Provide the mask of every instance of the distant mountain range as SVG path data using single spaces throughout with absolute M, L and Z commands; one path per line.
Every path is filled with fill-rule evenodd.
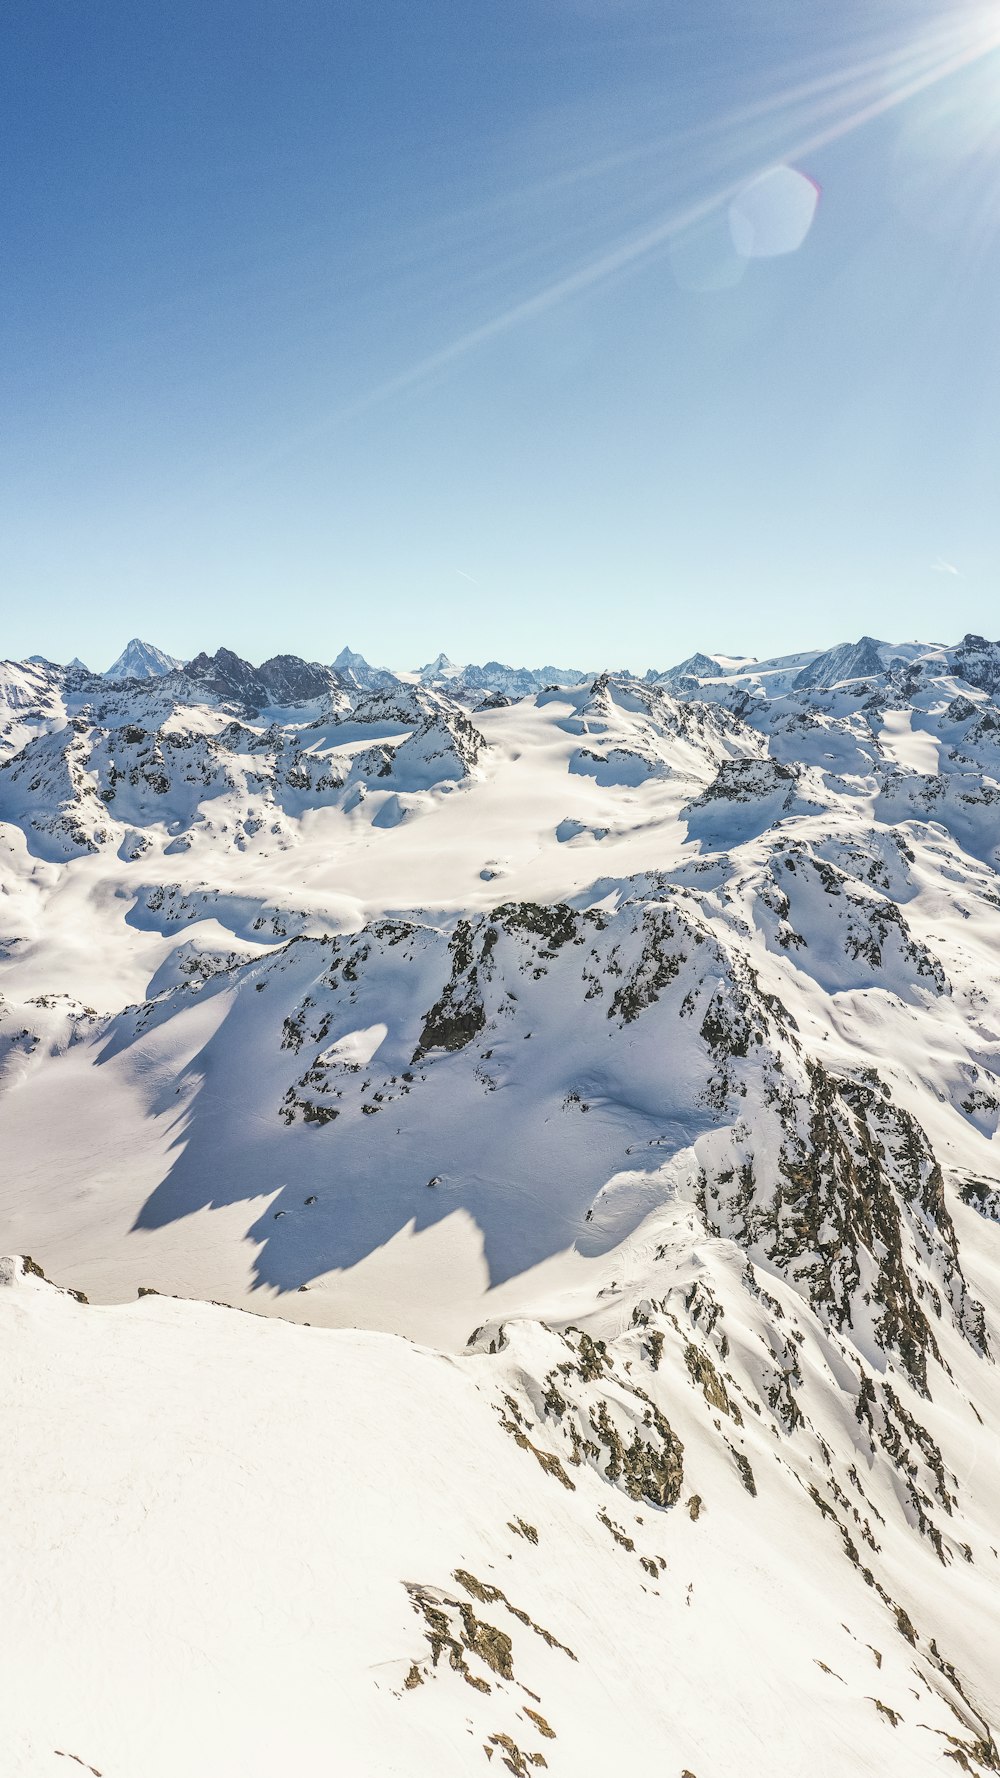
M 470 693 L 496 692 L 519 698 L 550 684 L 577 684 L 592 676 L 578 670 L 546 666 L 536 669 L 514 668 L 494 660 L 482 665 L 457 666 L 443 653 L 416 671 L 397 673 L 370 664 L 364 656 L 345 646 L 328 668 L 290 655 L 275 657 L 256 670 L 229 649 L 220 649 L 212 656 L 201 653 L 186 664 L 150 643 L 134 638 L 102 677 L 111 682 L 157 678 L 181 671 L 215 695 L 256 699 L 259 705 L 307 701 L 336 686 L 351 691 L 372 691 L 415 681 L 425 685 Z M 80 661 L 71 664 L 86 672 Z
M 349 696 L 416 682 L 474 704 L 490 694 L 516 700 L 553 686 L 575 686 L 594 678 L 597 672 L 556 666 L 514 667 L 493 658 L 483 664 L 456 664 L 443 652 L 417 669 L 396 671 L 371 665 L 363 655 L 345 646 L 328 667 L 290 654 L 273 657 L 256 669 L 228 648 L 183 662 L 153 644 L 134 638 L 102 677 L 110 682 L 164 678 L 180 672 L 210 695 L 259 709 L 305 703 L 339 690 Z M 825 689 L 860 679 L 886 680 L 898 674 L 935 672 L 944 667 L 987 690 L 993 682 L 995 644 L 969 634 L 952 647 L 931 643 L 890 644 L 868 636 L 826 649 L 760 659 L 697 652 L 669 668 L 646 670 L 643 681 L 689 692 L 697 687 L 716 698 L 723 685 L 736 689 L 791 687 Z M 69 665 L 77 672 L 88 673 L 82 662 L 75 660 Z M 34 664 L 54 665 L 35 655 Z

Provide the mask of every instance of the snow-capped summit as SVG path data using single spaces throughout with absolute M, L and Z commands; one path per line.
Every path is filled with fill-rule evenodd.
M 725 670 L 719 658 L 699 651 L 660 674 L 650 673 L 648 677 L 662 683 L 669 683 L 682 678 L 692 678 L 699 679 L 719 677 Z
M 453 678 L 459 676 L 463 669 L 455 663 L 442 651 L 436 658 L 418 669 L 418 676 L 422 681 L 427 682 L 441 678 Z
M 146 679 L 160 677 L 179 667 L 184 663 L 154 645 L 134 637 L 103 675 L 108 680 Z
M 331 670 L 348 688 L 353 687 L 360 691 L 373 691 L 385 689 L 397 683 L 396 676 L 387 669 L 372 666 L 363 655 L 345 646 L 331 664 Z

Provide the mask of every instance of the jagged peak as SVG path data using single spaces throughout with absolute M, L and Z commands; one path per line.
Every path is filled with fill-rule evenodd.
M 107 680 L 141 679 L 160 677 L 182 666 L 181 661 L 155 645 L 136 637 L 130 640 L 117 658 L 103 675 Z

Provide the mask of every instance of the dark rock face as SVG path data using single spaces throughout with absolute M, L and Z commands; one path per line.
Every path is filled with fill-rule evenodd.
M 1000 642 L 991 642 L 978 635 L 967 633 L 953 652 L 951 658 L 955 672 L 965 683 L 993 695 L 1000 687 Z
M 290 654 L 277 655 L 256 668 L 229 649 L 220 648 L 213 657 L 201 652 L 177 676 L 177 692 L 190 691 L 240 706 L 250 715 L 268 707 L 288 707 L 309 703 L 328 696 L 340 683 L 331 669 Z
M 729 1177 L 705 1178 L 703 1203 L 710 1226 L 728 1225 L 750 1254 L 765 1258 L 807 1294 L 815 1310 L 832 1325 L 862 1334 L 867 1324 L 879 1348 L 893 1352 L 916 1388 L 926 1392 L 928 1359 L 940 1355 L 928 1312 L 940 1319 L 943 1293 L 951 1313 L 973 1345 L 982 1348 L 985 1336 L 981 1309 L 970 1301 L 960 1267 L 953 1226 L 944 1202 L 941 1169 L 917 1120 L 887 1102 L 879 1086 L 835 1078 L 818 1064 L 810 1063 L 804 1105 L 785 1104 L 782 1121 L 789 1133 L 779 1150 L 778 1178 L 769 1186 L 751 1158 Z
M 305 661 L 298 656 L 282 654 L 271 658 L 263 663 L 259 670 L 260 677 L 267 691 L 269 702 L 277 707 L 311 702 L 328 694 L 331 689 L 330 670 L 318 663 Z

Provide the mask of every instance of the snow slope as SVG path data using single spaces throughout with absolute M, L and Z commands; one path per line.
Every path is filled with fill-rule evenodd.
M 389 1336 L 292 1328 L 208 1306 L 148 1297 L 129 1307 L 87 1308 L 5 1261 L 4 1346 L 19 1356 L 3 1379 L 5 1423 L 19 1431 L 3 1448 L 5 1516 L 19 1531 L 5 1559 L 8 1599 L 0 1635 L 9 1703 L 0 1730 L 7 1772 L 58 1775 L 77 1761 L 105 1775 L 396 1773 L 548 1772 L 588 1778 L 637 1763 L 714 1778 L 737 1771 L 879 1774 L 994 1770 L 997 1559 L 988 1539 L 996 1419 L 981 1425 L 954 1387 L 924 1416 L 962 1451 L 962 1476 L 938 1468 L 934 1438 L 878 1375 L 858 1401 L 856 1359 L 812 1324 L 786 1290 L 764 1294 L 675 1213 L 645 1267 L 664 1299 L 595 1304 L 576 1333 L 520 1321 L 455 1361 Z M 943 1556 L 912 1525 L 924 1500 L 944 1529 Z

